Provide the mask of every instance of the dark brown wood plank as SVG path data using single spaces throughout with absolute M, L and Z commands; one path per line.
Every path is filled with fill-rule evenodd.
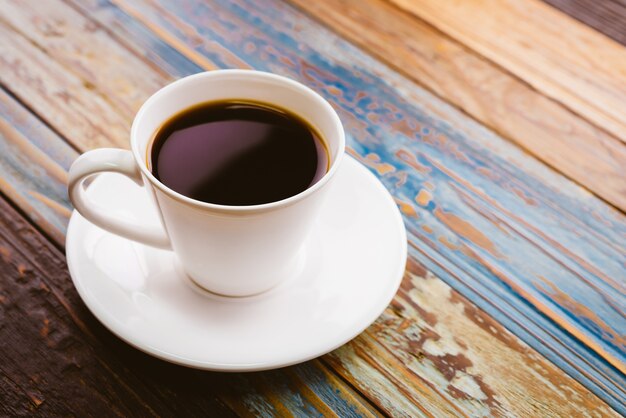
M 542 0 L 545 2 L 595 29 L 622 44 L 626 45 L 626 6 L 623 2 L 612 0 Z
M 0 416 L 12 416 L 16 413 L 35 413 L 48 416 L 67 416 L 76 414 L 80 416 L 150 416 L 171 415 L 175 412 L 161 396 L 150 389 L 117 356 L 129 351 L 106 331 L 85 308 L 72 286 L 62 254 L 24 220 L 4 199 L 0 198 L 0 372 L 7 383 L 6 390 L 16 395 L 4 398 L 0 405 Z M 209 397 L 205 402 L 214 411 L 232 416 L 232 410 Z M 121 349 L 116 351 L 106 348 L 107 341 Z
M 32 416 L 33 410 L 37 405 L 38 401 L 32 399 L 27 392 L 26 392 L 11 379 L 4 371 L 0 370 L 0 400 L 2 400 L 2 405 L 0 408 L 0 412 L 3 416 L 16 417 L 21 417 Z

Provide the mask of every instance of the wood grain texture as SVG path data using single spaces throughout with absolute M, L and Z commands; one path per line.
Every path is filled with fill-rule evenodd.
M 165 78 L 179 78 L 202 71 L 206 68 L 218 68 L 201 54 L 195 54 L 180 44 L 175 45 L 184 49 L 185 55 L 177 49 L 154 34 L 151 30 L 116 7 L 111 7 L 107 1 L 102 0 L 86 0 L 82 1 L 68 0 L 67 4 L 86 17 L 86 21 L 94 24 L 110 38 L 108 43 L 112 49 L 118 44 L 129 50 L 133 55 L 142 59 L 145 63 L 154 68 L 159 72 L 164 74 Z M 193 59 L 188 58 L 190 54 Z
M 17 95 L 32 109 L 38 114 L 46 116 L 45 121 L 57 131 L 62 131 L 74 144 L 83 141 L 91 148 L 113 143 L 121 147 L 125 140 L 126 127 L 129 123 L 113 110 L 109 104 L 99 96 L 90 94 L 89 84 L 83 82 L 76 76 L 66 70 L 62 65 L 50 60 L 44 52 L 36 47 L 25 38 L 5 25 L 0 20 L 0 80 L 4 87 Z
M 10 0 L 3 3 L 2 16 L 5 23 L 41 50 L 50 58 L 62 65 L 65 71 L 80 78 L 93 96 L 99 96 L 111 106 L 126 121 L 132 121 L 135 112 L 145 100 L 144 92 L 154 92 L 172 78 L 154 67 L 150 67 L 125 48 L 121 47 L 114 48 L 111 44 L 109 36 L 96 24 L 84 18 L 81 14 L 64 5 L 60 7 L 58 2 L 35 2 Z M 68 38 L 77 39 L 82 37 L 85 41 L 80 43 L 67 41 Z M 106 54 L 101 53 L 106 49 L 112 53 Z M 61 22 L 73 22 L 65 25 Z
M 166 401 L 153 392 L 125 365 L 120 362 L 114 351 L 105 348 L 92 333 L 106 333 L 80 302 L 68 276 L 63 256 L 0 198 L 0 324 L 0 370 L 4 378 L 10 382 L 9 389 L 18 396 L 3 398 L 0 404 L 0 416 L 69 416 L 77 414 L 81 416 L 143 416 L 174 415 Z M 227 416 L 233 416 L 233 412 L 211 400 L 211 407 Z M 113 345 L 121 345 L 114 340 Z
M 363 390 L 387 406 L 384 410 L 395 415 L 420 416 L 579 416 L 591 411 L 600 415 L 615 414 L 562 379 L 561 371 L 511 334 L 493 319 L 415 262 L 410 260 L 402 286 L 392 304 L 374 324 L 352 342 L 324 358 L 349 380 L 363 386 Z M 405 393 L 411 403 L 389 403 L 388 387 L 394 387 Z M 427 404 L 425 399 L 433 399 L 432 404 Z M 423 406 L 419 410 L 409 405 Z
M 347 119 L 352 137 L 353 151 L 376 172 L 386 173 L 387 177 L 383 179 L 394 192 L 410 223 L 414 222 L 414 217 L 428 214 L 417 203 L 405 202 L 402 190 L 416 185 L 405 182 L 415 182 L 415 176 L 420 174 L 420 170 L 433 170 L 422 162 L 411 159 L 411 148 L 407 153 L 399 152 L 396 157 L 366 151 L 379 141 L 383 146 L 388 146 L 388 135 L 384 130 L 377 133 L 375 124 L 362 124 L 361 119 L 368 120 L 365 115 L 373 112 L 362 113 L 358 116 L 350 116 L 350 112 L 364 112 L 368 106 L 379 101 L 381 97 L 388 100 L 389 105 L 411 101 L 420 106 L 419 110 L 443 119 L 450 120 L 452 125 L 455 135 L 465 135 L 478 141 L 474 146 L 484 153 L 483 147 L 487 148 L 487 157 L 483 159 L 485 167 L 494 168 L 496 173 L 503 173 L 501 166 L 511 164 L 529 171 L 545 185 L 538 191 L 527 196 L 522 193 L 523 200 L 515 193 L 515 189 L 505 189 L 515 205 L 532 198 L 547 190 L 560 190 L 559 196 L 577 202 L 584 200 L 583 210 L 599 210 L 598 218 L 605 222 L 616 214 L 604 207 L 591 197 L 582 195 L 579 190 L 531 160 L 481 128 L 470 123 L 453 111 L 418 89 L 409 88 L 410 84 L 341 42 L 288 8 L 279 9 L 278 13 L 286 13 L 285 20 L 301 25 L 301 29 L 317 32 L 317 37 L 308 32 L 296 36 L 292 31 L 282 28 L 285 33 L 282 41 L 272 43 L 280 48 L 281 54 L 276 50 L 272 51 L 268 43 L 259 43 L 267 38 L 258 35 L 264 32 L 275 37 L 280 31 L 267 31 L 267 27 L 272 21 L 276 24 L 278 17 L 262 13 L 252 7 L 255 13 L 233 21 L 242 6 L 234 3 L 235 12 L 218 8 L 210 9 L 216 17 L 216 21 L 206 21 L 206 8 L 194 25 L 212 23 L 216 26 L 235 27 L 242 27 L 242 39 L 224 47 L 219 31 L 209 36 L 195 28 L 186 26 L 173 13 L 160 10 L 158 15 L 173 22 L 171 27 L 165 30 L 162 21 L 156 19 L 144 22 L 146 27 L 150 28 L 169 43 L 176 38 L 178 43 L 187 43 L 186 53 L 192 51 L 196 54 L 207 54 L 214 61 L 224 66 L 233 61 L 234 51 L 238 52 L 237 60 L 241 62 L 240 54 L 256 67 L 261 68 L 268 65 L 275 66 L 276 71 L 290 74 L 305 81 L 323 91 L 339 107 L 342 114 Z M 365 394 L 376 401 L 380 408 L 389 414 L 402 415 L 403 411 L 399 404 L 425 415 L 429 407 L 444 414 L 458 415 L 458 411 L 490 411 L 495 414 L 499 411 L 513 411 L 517 402 L 523 400 L 524 387 L 534 384 L 532 369 L 536 363 L 542 363 L 541 369 L 549 370 L 553 384 L 549 385 L 539 403 L 552 414 L 564 413 L 595 407 L 601 412 L 608 413 L 597 400 L 572 380 L 566 377 L 542 358 L 534 354 L 538 358 L 520 356 L 506 346 L 498 346 L 496 339 L 483 338 L 477 345 L 486 353 L 499 352 L 502 359 L 509 357 L 523 359 L 518 362 L 525 368 L 525 378 L 515 381 L 512 386 L 516 390 L 508 390 L 496 382 L 508 381 L 510 372 L 506 369 L 502 368 L 502 374 L 496 373 L 481 366 L 480 372 L 473 373 L 472 368 L 463 357 L 453 359 L 442 353 L 443 360 L 431 353 L 433 359 L 423 361 L 417 369 L 412 362 L 421 358 L 415 345 L 387 344 L 390 351 L 403 350 L 396 354 L 383 356 L 387 348 L 376 351 L 376 355 L 340 355 L 333 360 L 344 376 L 352 376 L 351 381 Z M 391 83 L 400 87 L 395 91 L 375 81 L 370 89 L 364 89 L 363 103 L 352 104 L 350 95 L 362 90 L 357 89 L 354 77 L 346 68 L 353 69 L 352 65 L 365 71 L 362 75 L 367 81 L 375 79 L 370 74 L 387 74 Z M 418 184 L 423 184 L 425 192 L 419 191 L 414 196 L 427 207 L 433 199 L 442 199 L 436 187 L 445 188 L 444 182 L 431 175 L 436 184 L 420 178 Z M 306 43 L 299 44 L 305 51 L 307 62 L 316 62 L 318 68 L 308 65 L 305 73 L 292 69 L 283 61 L 297 60 L 293 51 L 297 44 L 289 39 L 306 39 L 310 36 Z M 164 48 L 156 41 L 125 39 L 125 47 L 132 49 L 134 45 L 160 45 L 159 51 L 151 51 L 141 58 L 167 60 L 167 55 L 161 56 L 159 52 L 171 53 L 171 49 Z M 96 15 L 98 20 L 105 23 L 107 19 L 115 19 L 125 14 L 101 1 Z M 347 80 L 343 82 L 329 76 L 328 69 L 328 60 L 336 56 L 345 58 L 335 64 L 342 75 L 346 76 Z M 489 404 L 483 394 L 494 390 L 478 382 L 491 378 L 483 376 L 492 372 L 492 385 L 498 389 L 492 397 L 499 402 Z M 418 311 L 407 311 L 403 319 L 407 325 L 412 321 L 419 321 L 418 314 L 429 316 Z M 435 234 L 435 229 L 427 230 L 432 227 L 441 229 L 435 218 L 421 225 L 425 233 Z M 452 217 L 451 225 L 453 236 L 458 231 L 463 234 L 463 223 Z M 338 45 L 328 52 L 312 50 L 311 45 Z M 265 58 L 251 52 L 246 53 L 241 43 L 247 41 L 246 48 L 256 47 L 260 54 L 265 51 Z M 477 364 L 485 364 L 485 359 L 468 352 L 468 358 Z M 253 25 L 248 21 L 255 16 L 261 16 L 261 22 L 255 22 L 260 28 L 253 30 L 249 29 Z M 327 388 L 316 390 L 320 397 L 324 394 L 333 400 L 332 391 Z M 399 161 L 406 161 L 403 172 L 385 161 L 389 160 L 395 164 Z M 84 35 L 79 39 L 69 38 L 68 41 L 81 42 L 89 42 L 89 35 Z M 347 91 L 348 98 L 342 102 L 333 87 L 341 92 Z M 380 340 L 386 333 L 386 326 L 380 326 L 376 340 Z M 434 236 L 445 245 L 454 245 L 444 236 L 440 237 Z M 391 341 L 402 341 L 402 336 L 394 330 Z M 290 401 L 272 404 L 275 412 Z M 428 260 L 430 259 L 413 249 L 413 256 Z M 515 342 L 515 338 L 501 328 L 495 328 Z M 490 176 L 482 186 L 497 183 Z M 566 406 L 555 403 L 555 399 L 566 399 Z M 150 31 L 136 30 L 142 36 L 151 35 Z M 514 169 L 511 175 L 527 179 Z M 219 51 L 230 51 L 224 58 L 220 58 Z M 455 350 L 454 346 L 449 347 L 447 342 L 442 350 Z M 410 378 L 409 383 L 404 383 L 396 377 Z M 493 158 L 496 152 L 505 156 L 503 159 Z M 479 238 L 478 242 L 486 247 L 490 244 Z M 178 25 L 184 28 L 183 35 L 178 34 Z M 305 387 L 316 387 L 309 379 Z M 415 328 L 409 328 L 410 335 L 416 335 Z M 433 248 L 437 247 L 437 242 L 427 242 Z M 450 364 L 454 366 L 455 374 L 450 373 Z M 363 129 L 371 129 L 373 133 L 363 133 Z M 196 63 L 201 61 L 189 58 L 189 62 Z M 192 42 L 187 38 L 197 33 Z M 377 155 L 383 155 L 384 160 L 377 160 Z M 360 367 L 347 367 L 356 362 Z M 267 394 L 270 399 L 274 396 L 270 390 Z M 85 93 L 78 91 L 81 96 L 90 97 Z M 521 188 L 520 192 L 525 193 L 528 188 Z M 443 193 L 443 199 L 449 198 L 447 193 Z M 569 215 L 576 222 L 576 214 Z M 114 45 L 110 50 L 115 51 L 118 47 Z M 438 298 L 438 304 L 445 298 Z M 437 341 L 437 336 L 429 339 Z M 238 403 L 233 401 L 233 409 Z M 214 5 L 208 5 L 204 7 L 217 7 Z M 199 39 L 202 43 L 193 43 Z M 358 353 L 364 350 L 356 348 Z M 476 391 L 476 385 L 482 389 Z M 400 375 L 395 371 L 400 368 Z M 553 203 L 548 200 L 547 206 Z M 420 380 L 428 382 L 420 384 Z M 428 337 L 422 342 L 427 343 Z M 453 126 L 458 123 L 463 126 Z M 78 144 L 85 149 L 84 144 Z M 413 237 L 415 246 L 415 231 Z M 462 151 L 457 150 L 457 155 Z M 466 301 L 467 306 L 472 306 Z
M 626 100 L 626 88 L 623 82 L 623 75 L 626 70 L 626 48 L 589 27 L 538 0 L 474 0 L 450 2 L 442 2 L 435 0 L 390 0 L 396 5 L 417 16 L 506 69 L 528 83 L 536 89 L 626 142 L 626 114 L 621 110 Z
M 513 141 L 540 159 L 620 209 L 626 210 L 626 144 L 579 117 L 560 104 L 546 97 L 509 73 L 454 41 L 421 20 L 395 7 L 386 0 L 364 0 L 320 1 L 292 0 L 294 4 L 343 36 L 389 64 L 400 72 L 461 109 L 504 137 Z
M 626 4 L 617 0 L 604 0 L 600 1 L 590 0 L 542 0 L 546 3 L 568 14 L 574 18 L 588 25 L 610 37 L 616 41 L 626 45 Z
M 0 12 L 0 79 L 6 88 L 14 93 L 56 130 L 62 132 L 75 147 L 81 150 L 112 145 L 126 147 L 128 143 L 128 131 L 135 112 L 149 95 L 171 80 L 117 43 L 111 43 L 107 34 L 96 25 L 66 5 L 59 7 L 59 2 L 29 2 L 5 1 Z M 66 42 L 70 37 L 76 42 Z
M 194 48 L 195 52 L 215 51 L 217 43 L 255 68 L 281 73 L 300 80 L 324 94 L 337 107 L 350 134 L 350 150 L 380 176 L 404 210 L 416 258 L 577 379 L 618 408 L 623 407 L 624 359 L 623 343 L 624 327 L 624 217 L 573 185 L 443 103 L 286 6 L 275 2 L 232 2 L 225 4 L 186 2 L 174 4 L 167 2 L 118 3 L 129 14 Z M 224 66 L 216 56 L 212 61 Z
M 344 383 L 328 371 L 317 361 L 272 372 L 241 374 L 228 374 L 203 372 L 169 364 L 137 351 L 117 338 L 102 326 L 81 302 L 68 274 L 64 256 L 0 197 L 0 359 L 0 371 L 9 384 L 3 390 L 10 391 L 0 404 L 0 416 L 64 416 L 213 416 L 217 417 L 236 416 L 378 416 L 377 412 Z
M 0 191 L 19 205 L 21 209 L 49 235 L 58 242 L 63 242 L 67 225 L 71 211 L 67 193 L 67 171 L 71 163 L 78 155 L 73 149 L 4 91 L 0 88 Z

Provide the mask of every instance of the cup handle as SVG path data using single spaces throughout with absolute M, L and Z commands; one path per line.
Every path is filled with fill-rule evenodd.
M 140 186 L 145 186 L 142 177 L 131 152 L 126 150 L 110 148 L 102 148 L 89 151 L 83 154 L 75 160 L 69 171 L 68 191 L 70 200 L 79 213 L 85 218 L 94 224 L 114 234 L 152 246 L 165 249 L 171 249 L 170 239 L 165 231 L 161 228 L 145 225 L 140 225 L 119 217 L 110 215 L 100 206 L 96 204 L 87 197 L 83 183 L 86 178 L 104 172 L 115 172 L 127 176 Z

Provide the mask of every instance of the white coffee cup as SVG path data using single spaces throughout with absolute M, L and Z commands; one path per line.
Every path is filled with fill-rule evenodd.
M 344 154 L 345 144 L 344 132 L 338 116 L 329 103 L 311 89 L 293 80 L 269 73 L 246 70 L 218 70 L 196 74 L 180 79 L 158 91 L 145 102 L 136 116 L 131 129 L 131 151 L 119 149 L 98 149 L 86 152 L 72 164 L 69 174 L 69 194 L 71 202 L 81 215 L 94 224 L 112 233 L 152 246 L 173 250 L 189 277 L 200 286 L 214 293 L 231 296 L 243 296 L 257 294 L 273 287 L 293 273 L 302 256 L 303 245 Z M 272 104 L 289 110 L 305 119 L 319 131 L 326 143 L 330 154 L 330 168 L 323 178 L 303 192 L 280 201 L 252 206 L 229 206 L 207 203 L 189 198 L 167 187 L 153 176 L 147 165 L 150 145 L 156 130 L 173 115 L 196 104 L 227 99 L 244 99 Z M 162 229 L 140 224 L 112 215 L 107 210 L 92 203 L 84 190 L 83 181 L 89 177 L 102 172 L 114 172 L 123 174 L 148 190 L 160 216 Z

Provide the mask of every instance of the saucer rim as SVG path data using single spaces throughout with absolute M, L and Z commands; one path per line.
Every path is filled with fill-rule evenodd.
M 65 247 L 68 269 L 73 283 L 83 302 L 88 309 L 105 328 L 132 347 L 162 360 L 175 364 L 200 370 L 223 372 L 253 372 L 281 368 L 305 362 L 328 353 L 344 345 L 365 331 L 385 310 L 396 294 L 401 284 L 406 266 L 408 246 L 405 225 L 399 209 L 390 193 L 380 181 L 372 172 L 351 156 L 345 155 L 343 165 L 354 164 L 360 175 L 367 176 L 373 182 L 390 205 L 390 218 L 392 211 L 399 234 L 398 239 L 400 247 L 395 264 L 395 271 L 389 273 L 387 292 L 384 297 L 377 298 L 368 311 L 368 315 L 363 315 L 359 325 L 354 327 L 354 331 L 347 333 L 334 344 L 313 351 L 308 355 L 295 355 L 272 361 L 256 363 L 235 363 L 213 362 L 180 356 L 160 349 L 150 344 L 137 344 L 129 334 L 115 328 L 105 309 L 99 309 L 95 299 L 88 294 L 86 288 L 78 278 L 77 265 L 84 262 L 77 260 L 70 262 L 71 254 L 77 250 L 73 250 L 79 239 L 72 239 L 73 230 L 80 227 L 76 224 L 82 220 L 92 227 L 99 228 L 92 224 L 80 215 L 77 211 L 73 210 L 67 230 Z M 281 284 L 263 293 L 252 296 L 233 298 L 227 296 L 215 295 L 224 300 L 257 298 L 272 292 L 281 287 Z M 324 205 L 332 204 L 325 201 Z

